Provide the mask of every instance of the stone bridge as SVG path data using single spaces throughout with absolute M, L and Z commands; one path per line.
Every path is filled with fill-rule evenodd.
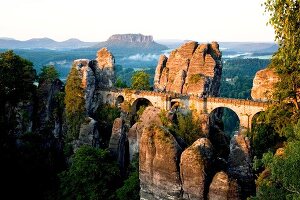
M 251 123 L 254 115 L 264 110 L 268 107 L 268 103 L 264 102 L 260 102 L 251 100 L 238 99 L 215 97 L 209 97 L 205 98 L 193 95 L 182 95 L 182 94 L 148 91 L 144 91 L 125 89 L 115 89 L 113 90 L 103 90 L 99 91 L 102 103 L 106 103 L 118 106 L 122 105 L 127 108 L 129 112 L 136 112 L 139 102 L 142 102 L 164 110 L 170 110 L 174 104 L 178 105 L 182 108 L 193 110 L 197 110 L 198 114 L 210 114 L 218 108 L 226 108 L 230 109 L 235 112 L 239 119 L 240 123 L 240 130 L 251 130 Z

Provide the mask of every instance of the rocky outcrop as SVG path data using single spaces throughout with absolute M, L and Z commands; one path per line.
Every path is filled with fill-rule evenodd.
M 208 200 L 238 200 L 240 199 L 239 194 L 240 193 L 238 184 L 237 183 L 235 180 L 231 180 L 225 172 L 221 171 L 221 172 L 216 173 L 209 187 Z
M 182 151 L 181 147 L 179 145 L 173 136 L 164 128 L 152 125 L 144 130 L 140 140 L 139 159 L 139 168 L 140 188 L 141 186 L 140 195 L 140 199 L 179 199 L 181 195 L 181 186 L 179 170 L 179 165 L 180 155 Z
M 241 134 L 238 134 L 233 136 L 230 142 L 230 152 L 228 160 L 228 172 L 230 176 L 231 177 L 237 180 L 239 185 L 241 186 L 241 189 L 242 199 L 245 199 L 255 192 L 254 174 L 253 174 L 251 162 L 251 150 L 250 143 L 249 139 Z
M 127 133 L 126 135 L 124 128 L 125 130 L 124 120 L 121 118 L 116 118 L 113 124 L 112 132 L 109 143 L 109 149 L 111 153 L 111 155 L 117 159 L 121 172 L 122 175 L 125 175 L 127 164 L 128 166 L 128 144 Z
M 161 110 L 152 106 L 148 106 L 144 111 L 140 118 L 138 122 L 136 123 L 129 129 L 128 134 L 129 148 L 130 160 L 132 160 L 133 156 L 137 153 L 139 152 L 139 148 L 140 138 L 144 129 L 150 126 L 154 125 L 161 126 L 162 124 L 159 114 L 160 114 Z
M 180 163 L 180 173 L 183 191 L 183 199 L 192 200 L 202 199 L 206 196 L 205 191 L 206 186 L 207 188 L 207 176 L 209 168 L 212 162 L 213 150 L 212 146 L 209 140 L 205 138 L 201 138 L 196 141 L 182 153 Z
M 82 87 L 84 88 L 85 106 L 87 114 L 90 116 L 95 112 L 100 102 L 101 97 L 97 95 L 96 90 L 99 88 L 112 88 L 115 81 L 114 63 L 115 64 L 114 56 L 105 48 L 101 48 L 97 53 L 97 58 L 94 60 L 82 59 L 74 60 L 73 65 L 78 71 L 78 75 L 82 82 Z
M 55 138 L 61 138 L 62 135 L 63 113 L 64 108 L 61 106 L 61 102 L 59 102 L 64 100 L 60 98 L 64 90 L 64 86 L 63 82 L 58 79 L 56 79 L 52 82 L 48 81 L 41 82 L 38 87 L 37 91 L 38 107 L 38 121 L 39 119 L 38 126 L 39 130 L 42 131 L 50 127 L 52 128 L 52 132 Z
M 253 86 L 251 90 L 251 96 L 253 100 L 260 101 L 267 101 L 271 99 L 273 95 L 274 91 L 274 87 L 277 82 L 279 81 L 279 76 L 275 73 L 276 72 L 272 69 L 266 68 L 268 69 L 264 69 L 257 72 L 253 80 Z
M 219 96 L 219 91 L 222 69 L 221 54 L 218 43 L 214 42 L 210 44 L 202 44 L 200 45 L 196 42 L 192 41 L 186 43 L 177 49 L 171 52 L 169 58 L 161 56 L 156 69 L 154 84 L 155 90 L 160 91 L 176 92 L 182 94 L 191 94 L 200 95 Z
M 97 121 L 96 121 L 93 119 L 88 117 L 84 120 L 86 121 L 82 124 L 81 123 L 80 131 L 78 139 L 73 141 L 72 143 L 74 151 L 75 152 L 79 147 L 83 145 L 87 145 L 95 147 L 99 147 L 100 145 L 99 133 L 97 127 Z

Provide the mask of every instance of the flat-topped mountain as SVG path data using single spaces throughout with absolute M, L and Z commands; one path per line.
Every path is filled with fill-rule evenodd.
M 107 41 L 98 43 L 98 44 L 90 48 L 100 49 L 98 48 L 101 48 L 106 47 L 111 50 L 120 49 L 120 48 L 125 49 L 135 49 L 138 51 L 142 50 L 145 51 L 159 51 L 168 49 L 168 47 L 157 43 L 153 40 L 153 36 L 147 36 L 140 34 L 117 34 L 110 36 Z

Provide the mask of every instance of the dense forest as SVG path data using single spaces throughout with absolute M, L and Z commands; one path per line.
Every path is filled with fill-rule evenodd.
M 94 117 L 99 123 L 94 125 L 104 132 L 98 142 L 91 146 L 83 145 L 75 149 L 76 142 L 80 136 L 81 124 L 89 124 L 94 122 L 86 116 L 84 109 L 83 90 L 76 70 L 72 67 L 65 84 L 58 79 L 60 73 L 52 66 L 45 66 L 36 72 L 31 61 L 18 56 L 18 52 L 7 51 L 0 53 L 0 154 L 1 164 L 0 168 L 1 198 L 20 199 L 139 199 L 138 157 L 134 159 L 123 171 L 112 154 L 108 150 L 109 139 L 114 119 L 121 114 L 118 108 L 105 105 L 100 106 L 95 113 Z M 249 199 L 300 199 L 300 112 L 299 108 L 300 68 L 300 37 L 300 1 L 282 1 L 266 0 L 264 6 L 270 17 L 269 22 L 274 28 L 279 48 L 271 60 L 253 59 L 224 59 L 221 93 L 221 97 L 242 98 L 249 99 L 253 78 L 256 72 L 266 66 L 274 70 L 281 79 L 275 86 L 274 100 L 268 109 L 255 118 L 252 130 L 246 133 L 250 140 L 253 150 L 253 169 L 257 177 L 256 182 L 256 194 Z M 129 87 L 139 89 L 149 89 L 153 83 L 154 67 L 144 71 L 139 71 L 119 65 L 116 69 L 118 87 Z M 179 116 L 177 124 L 170 127 L 177 135 L 192 143 L 196 138 L 186 136 L 187 131 L 198 132 L 197 121 L 193 121 L 192 116 Z M 233 130 L 237 125 L 231 122 L 238 120 L 225 110 L 224 123 L 230 126 L 227 130 Z M 70 55 L 70 60 L 75 58 Z

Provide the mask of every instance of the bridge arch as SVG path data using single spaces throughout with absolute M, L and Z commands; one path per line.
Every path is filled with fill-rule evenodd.
M 237 112 L 230 108 L 221 106 L 213 109 L 209 114 L 210 121 L 216 121 L 213 123 L 216 123 L 220 125 L 222 125 L 222 127 L 221 127 L 226 134 L 231 137 L 236 133 L 239 131 L 241 125 L 240 124 L 240 120 Z M 222 124 L 221 122 L 222 120 Z
M 259 119 L 259 115 L 265 111 L 260 111 L 252 115 L 250 121 L 251 119 L 251 128 L 257 124 L 259 124 L 264 123 Z
M 136 113 L 142 106 L 153 106 L 153 104 L 149 99 L 145 98 L 138 98 L 136 99 L 135 99 L 131 106 L 131 109 L 132 113 Z
M 125 99 L 123 95 L 119 95 L 119 97 L 118 95 L 115 101 L 115 105 L 116 107 L 120 107 L 120 106 L 124 101 Z

